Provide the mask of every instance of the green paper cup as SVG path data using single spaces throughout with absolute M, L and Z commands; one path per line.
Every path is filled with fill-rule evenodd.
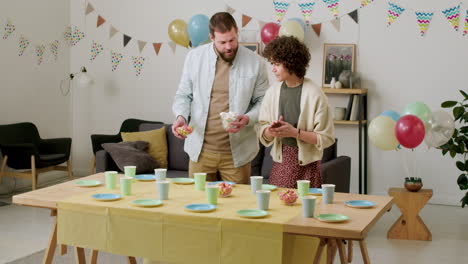
M 107 189 L 116 189 L 117 187 L 117 179 L 118 175 L 117 171 L 106 171 L 105 174 L 105 185 Z
M 219 192 L 219 186 L 214 185 L 209 185 L 205 187 L 206 190 L 207 200 L 209 204 L 217 205 L 217 199 Z
M 131 195 L 132 193 L 132 186 L 133 178 L 129 177 L 124 177 L 120 178 L 120 186 L 121 194 L 127 196 Z
M 164 168 L 154 169 L 155 177 L 156 181 L 162 181 L 166 180 L 166 177 L 167 169 Z
M 195 187 L 196 190 L 203 191 L 205 190 L 206 180 L 207 173 L 194 173 Z
M 308 180 L 298 180 L 297 183 L 297 188 L 299 196 L 302 197 L 308 195 L 310 186 L 310 181 Z
M 129 177 L 134 178 L 136 173 L 136 166 L 124 166 L 124 172 L 126 177 Z

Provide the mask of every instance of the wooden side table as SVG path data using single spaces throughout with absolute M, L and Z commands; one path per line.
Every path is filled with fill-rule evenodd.
M 417 192 L 410 192 L 403 188 L 390 188 L 388 194 L 394 198 L 394 201 L 399 208 L 402 214 L 389 230 L 387 234 L 387 238 L 392 239 L 421 240 L 431 241 L 433 236 L 418 214 L 434 194 L 432 189 L 422 189 Z

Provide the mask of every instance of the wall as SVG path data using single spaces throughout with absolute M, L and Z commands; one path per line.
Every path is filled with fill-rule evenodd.
M 71 135 L 70 120 L 69 97 L 62 96 L 59 87 L 60 80 L 65 78 L 69 71 L 70 57 L 69 48 L 62 43 L 59 47 L 59 54 L 58 61 L 54 62 L 48 49 L 47 44 L 54 40 L 62 41 L 65 28 L 69 23 L 70 19 L 69 5 L 68 1 L 54 0 L 33 1 L 23 0 L 2 0 L 0 4 L 0 26 L 3 38 L 4 27 L 7 18 L 11 18 L 16 27 L 16 31 L 7 39 L 0 39 L 0 74 L 1 78 L 0 99 L 0 124 L 28 121 L 36 124 L 43 138 L 60 137 L 66 137 Z M 43 65 L 37 66 L 34 48 L 35 44 L 45 44 L 46 50 Z M 18 57 L 18 46 L 20 33 L 24 35 L 30 39 L 31 43 L 22 57 Z M 13 185 L 11 179 L 7 178 L 4 184 L 0 186 L 0 194 Z M 29 180 L 18 180 L 17 187 L 31 185 Z M 39 182 L 43 181 L 47 175 L 41 175 Z
M 184 58 L 188 50 L 178 46 L 174 55 L 167 44 L 163 44 L 159 56 L 155 57 L 151 42 L 168 42 L 167 27 L 172 19 L 180 18 L 186 21 L 193 15 L 200 13 L 210 16 L 217 11 L 224 10 L 224 3 L 255 18 L 241 33 L 242 41 L 258 41 L 257 26 L 255 19 L 272 22 L 274 18 L 270 0 L 251 1 L 247 0 L 152 1 L 148 0 L 134 2 L 122 0 L 91 1 L 97 10 L 84 18 L 84 2 L 75 1 L 71 2 L 71 22 L 86 29 L 88 38 L 71 51 L 71 70 L 77 70 L 82 65 L 86 65 L 97 81 L 90 89 L 83 89 L 79 103 L 83 112 L 78 114 L 75 142 L 81 146 L 76 164 L 84 173 L 88 170 L 91 158 L 90 133 L 116 133 L 123 119 L 131 117 L 172 122 L 171 104 L 179 79 Z M 370 6 L 360 10 L 360 25 L 355 24 L 348 16 L 342 19 L 341 32 L 336 32 L 330 23 L 323 23 L 321 36 L 317 37 L 309 30 L 306 34 L 306 42 L 309 46 L 313 58 L 307 76 L 320 83 L 322 74 L 323 43 L 357 43 L 357 71 L 362 74 L 363 86 L 369 89 L 369 118 L 375 117 L 384 110 L 390 109 L 401 111 L 408 102 L 423 101 L 432 109 L 438 109 L 441 101 L 458 98 L 457 89 L 466 89 L 463 77 L 468 65 L 467 38 L 454 31 L 441 15 L 436 14 L 425 39 L 419 36 L 414 15 L 410 9 L 387 30 L 386 23 L 386 11 L 387 5 L 385 1 L 376 1 Z M 384 152 L 369 144 L 369 193 L 386 194 L 389 187 L 401 186 L 407 170 L 412 172 L 410 176 L 422 176 L 426 187 L 434 189 L 433 203 L 458 204 L 461 194 L 456 185 L 457 172 L 453 160 L 441 156 L 438 150 L 429 150 L 423 145 L 414 151 Z M 109 41 L 109 28 L 110 24 L 135 38 L 150 42 L 141 55 L 148 58 L 140 77 L 136 77 L 127 56 L 115 73 L 110 70 L 110 49 L 121 52 L 128 56 L 138 56 L 137 43 L 132 40 L 127 47 L 122 48 L 122 34 L 118 33 Z M 339 154 L 352 156 L 352 191 L 357 193 L 357 126 L 337 126 L 336 134 L 339 139 Z M 412 8 L 440 9 L 449 6 L 450 1 L 401 0 L 396 2 Z M 102 43 L 108 49 L 93 62 L 89 62 L 89 52 L 92 40 Z M 318 21 L 329 19 L 330 15 L 319 0 L 315 12 Z M 343 1 L 340 6 L 343 13 L 359 6 L 359 1 Z M 331 96 L 330 102 L 334 106 L 346 106 L 347 97 Z M 297 7 L 292 6 L 286 17 L 301 17 Z M 96 18 L 99 13 L 108 21 L 96 29 Z M 240 12 L 234 14 L 240 23 Z

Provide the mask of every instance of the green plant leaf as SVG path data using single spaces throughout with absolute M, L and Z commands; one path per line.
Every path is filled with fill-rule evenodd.
M 443 149 L 442 152 L 443 156 L 444 154 L 445 156 L 448 151 L 448 149 Z
M 460 174 L 458 178 L 457 179 L 457 183 L 460 189 L 460 190 L 464 190 L 468 189 L 468 179 L 466 175 L 467 174 Z
M 460 161 L 457 161 L 456 164 L 457 168 L 462 171 L 465 171 L 465 166 L 464 162 Z
M 443 108 L 450 108 L 456 105 L 459 102 L 453 101 L 446 101 L 442 103 L 441 106 Z
M 464 133 L 464 134 L 468 133 L 468 126 L 464 126 L 460 128 L 460 133 Z
M 450 155 L 453 159 L 456 155 L 456 151 L 454 151 L 450 150 Z
M 465 195 L 465 196 L 459 201 L 463 204 L 461 205 L 463 209 L 467 203 L 468 205 L 468 191 Z
M 459 106 L 457 108 L 456 106 L 453 110 L 453 113 L 455 120 L 458 120 L 465 112 L 463 107 Z
M 468 94 L 462 90 L 459 90 L 461 94 L 465 97 L 465 100 L 468 100 Z

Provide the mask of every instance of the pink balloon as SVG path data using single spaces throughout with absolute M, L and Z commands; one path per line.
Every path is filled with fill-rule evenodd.
M 407 148 L 414 148 L 418 146 L 424 140 L 425 132 L 425 128 L 423 122 L 417 117 L 413 115 L 407 115 L 400 117 L 396 124 L 395 131 L 396 137 L 401 145 Z
M 261 30 L 261 38 L 262 42 L 266 45 L 271 41 L 277 37 L 279 33 L 280 27 L 278 24 L 271 22 L 269 22 L 264 25 Z

